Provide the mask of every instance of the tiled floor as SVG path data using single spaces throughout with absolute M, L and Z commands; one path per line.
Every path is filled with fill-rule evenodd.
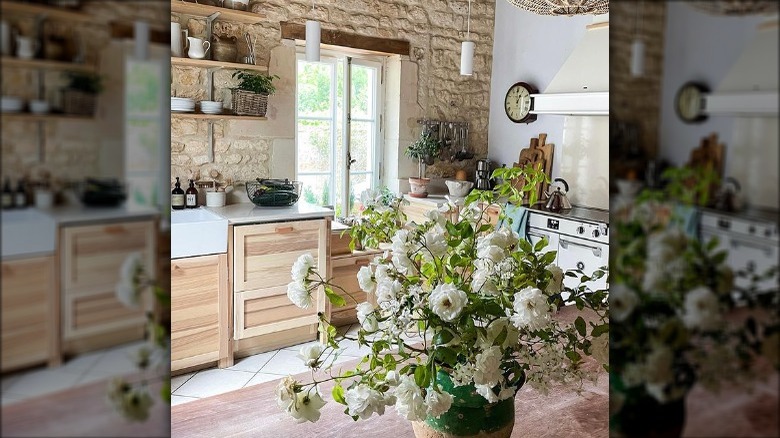
M 39 396 L 67 389 L 95 381 L 129 373 L 137 371 L 133 358 L 140 347 L 146 344 L 144 340 L 107 349 L 83 354 L 66 361 L 60 368 L 50 368 L 43 367 L 9 374 L 2 377 L 2 406 Z
M 301 344 L 240 359 L 231 367 L 223 369 L 212 368 L 174 377 L 171 383 L 172 397 L 171 404 L 175 405 L 192 401 L 201 398 L 208 397 L 269 381 L 281 379 L 286 376 L 306 372 L 308 369 L 297 355 L 302 345 L 307 344 Z M 360 347 L 356 341 L 345 340 L 340 342 L 342 351 L 335 361 L 336 364 L 353 360 L 362 356 L 370 351 L 367 347 Z M 355 335 L 359 327 L 355 324 L 339 329 L 342 334 L 345 330 L 349 335 Z

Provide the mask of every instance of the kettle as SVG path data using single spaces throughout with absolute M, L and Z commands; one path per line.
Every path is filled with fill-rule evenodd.
M 547 194 L 548 198 L 547 202 L 545 206 L 546 210 L 553 212 L 558 212 L 564 210 L 572 209 L 572 206 L 566 195 L 569 190 L 569 184 L 562 178 L 556 178 L 550 186 L 549 186 Z M 560 185 L 556 186 L 554 191 L 550 192 L 556 182 L 562 182 L 565 191 L 562 192 Z
M 741 194 L 741 186 L 735 178 L 731 177 L 724 178 L 723 184 L 717 194 L 715 201 L 715 207 L 716 209 L 728 212 L 736 212 L 741 210 L 744 204 L 744 200 Z

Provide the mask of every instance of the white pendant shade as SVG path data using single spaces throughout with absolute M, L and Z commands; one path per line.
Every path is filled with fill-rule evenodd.
M 475 47 L 475 43 L 471 41 L 463 41 L 462 44 L 461 55 L 460 74 L 465 76 L 469 76 L 473 75 L 473 60 Z
M 306 20 L 306 33 L 305 58 L 307 62 L 320 62 L 320 56 L 321 28 L 319 21 L 310 20 Z
M 637 39 L 633 41 L 631 49 L 631 57 L 630 72 L 633 77 L 640 77 L 644 75 L 645 46 L 643 40 Z

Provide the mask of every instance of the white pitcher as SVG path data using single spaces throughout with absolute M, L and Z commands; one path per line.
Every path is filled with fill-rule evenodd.
M 29 59 L 33 58 L 38 47 L 38 41 L 30 37 L 17 36 L 16 40 L 17 44 L 16 53 L 17 57 L 24 59 Z
M 203 59 L 208 51 L 210 47 L 210 41 L 205 41 L 199 38 L 191 37 L 187 37 L 189 44 L 189 49 L 188 54 L 189 58 L 199 59 Z
M 0 49 L 2 56 L 9 56 L 12 54 L 11 45 L 11 26 L 4 20 L 0 22 Z
M 180 24 L 175 22 L 171 22 L 171 50 L 172 56 L 179 57 L 183 56 L 182 35 L 183 33 L 185 38 L 188 38 L 188 29 L 181 30 Z M 185 40 L 184 48 L 186 49 L 187 45 Z

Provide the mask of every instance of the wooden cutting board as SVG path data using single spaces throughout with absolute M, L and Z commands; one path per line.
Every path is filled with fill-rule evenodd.
M 547 176 L 551 178 L 552 161 L 554 145 L 546 143 L 547 134 L 541 133 L 538 138 L 530 138 L 529 147 L 521 150 L 519 157 L 518 162 L 514 163 L 514 167 L 524 167 L 528 165 L 535 167 L 540 166 Z M 537 199 L 542 200 L 542 196 L 548 185 L 549 184 L 540 184 L 537 188 Z M 512 183 L 516 188 L 520 189 L 524 184 L 523 178 L 519 178 Z
M 552 180 L 552 169 L 554 148 L 554 144 L 547 144 L 546 141 L 547 133 L 540 133 L 538 138 L 538 142 L 535 147 L 543 153 L 544 162 L 544 166 L 543 168 L 545 173 L 550 180 Z M 544 183 L 541 188 L 542 192 L 546 192 L 549 185 L 550 184 Z
M 723 176 L 725 152 L 725 144 L 719 143 L 717 133 L 713 133 L 702 139 L 699 147 L 691 151 L 690 158 L 688 165 L 691 167 L 712 167 L 722 179 Z

